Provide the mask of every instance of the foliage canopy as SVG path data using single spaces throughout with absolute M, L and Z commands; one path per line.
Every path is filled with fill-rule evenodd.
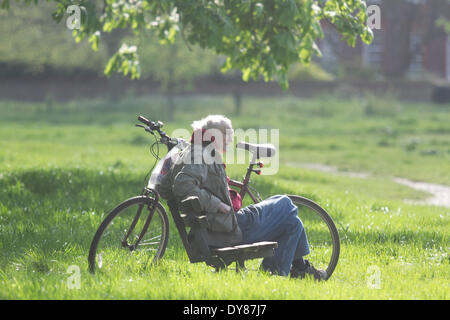
M 241 70 L 245 81 L 263 76 L 266 81 L 277 79 L 283 88 L 287 88 L 289 67 L 297 61 L 308 65 L 313 55 L 320 55 L 320 51 L 316 43 L 317 39 L 323 36 L 322 24 L 325 20 L 332 24 L 350 45 L 355 45 L 358 36 L 368 44 L 372 39 L 372 33 L 366 24 L 367 17 L 365 0 L 201 0 L 197 1 L 170 0 L 47 0 L 55 3 L 56 7 L 52 18 L 60 23 L 67 14 L 67 8 L 71 5 L 78 5 L 83 8 L 80 29 L 75 29 L 73 34 L 77 42 L 87 38 L 96 51 L 102 34 L 118 29 L 131 29 L 136 37 L 153 31 L 163 44 L 173 44 L 177 34 L 181 35 L 187 45 L 198 45 L 202 48 L 207 48 L 226 57 L 222 70 L 237 69 Z M 140 74 L 138 51 L 136 47 L 124 43 L 110 59 L 105 68 L 105 75 L 117 71 L 137 79 Z M 11 0 L 2 0 L 2 8 L 8 8 Z M 22 2 L 39 4 L 39 0 L 22 0 Z

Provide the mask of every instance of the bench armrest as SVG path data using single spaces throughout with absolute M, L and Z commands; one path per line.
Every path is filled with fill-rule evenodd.
M 190 214 L 198 216 L 198 215 L 202 215 L 202 211 L 200 203 L 199 198 L 195 196 L 191 196 L 186 198 L 180 202 L 180 210 L 185 214 L 190 215 Z
M 206 228 L 210 225 L 208 223 L 207 216 L 205 215 L 197 216 L 184 214 L 180 214 L 180 216 L 183 220 L 186 225 L 191 227 L 195 225 L 200 225 L 198 226 Z

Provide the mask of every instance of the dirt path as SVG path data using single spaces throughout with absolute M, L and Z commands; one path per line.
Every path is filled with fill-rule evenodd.
M 432 197 L 419 201 L 409 201 L 407 202 L 418 204 L 425 204 L 441 206 L 450 208 L 450 187 L 448 186 L 424 182 L 417 182 L 402 178 L 395 178 L 392 180 L 397 183 L 402 184 L 414 189 L 426 192 L 432 194 Z
M 407 186 L 411 188 L 429 193 L 431 196 L 424 200 L 411 200 L 405 199 L 406 202 L 416 204 L 435 205 L 450 208 L 450 186 L 436 184 L 425 182 L 418 182 L 403 178 L 396 177 L 392 179 L 393 182 Z M 351 177 L 364 179 L 370 177 L 371 173 L 359 172 L 355 172 L 339 171 L 337 167 L 327 165 L 312 163 L 298 163 L 288 162 L 287 165 L 309 169 Z

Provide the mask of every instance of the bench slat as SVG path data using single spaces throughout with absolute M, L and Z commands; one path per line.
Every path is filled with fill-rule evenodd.
M 243 251 L 250 250 L 257 250 L 261 248 L 276 248 L 277 246 L 277 242 L 269 242 L 265 241 L 265 242 L 252 243 L 252 244 L 239 245 L 230 247 L 218 248 L 214 249 L 214 251 L 219 252 Z

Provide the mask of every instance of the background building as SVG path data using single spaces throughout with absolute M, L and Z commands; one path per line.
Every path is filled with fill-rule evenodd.
M 330 24 L 324 22 L 325 37 L 319 44 L 323 52 L 323 59 L 319 62 L 327 71 L 337 74 L 344 72 L 351 77 L 383 77 L 389 79 L 398 79 L 402 78 L 415 79 L 422 79 L 428 77 L 443 79 L 450 82 L 450 39 L 443 28 L 438 25 L 439 18 L 450 17 L 450 2 L 443 0 L 395 0 L 379 1 L 368 1 L 368 5 L 373 4 L 379 5 L 381 9 L 381 29 L 374 31 L 374 39 L 372 45 L 365 45 L 359 40 L 355 48 L 349 47 L 346 43 L 342 42 L 336 32 Z

